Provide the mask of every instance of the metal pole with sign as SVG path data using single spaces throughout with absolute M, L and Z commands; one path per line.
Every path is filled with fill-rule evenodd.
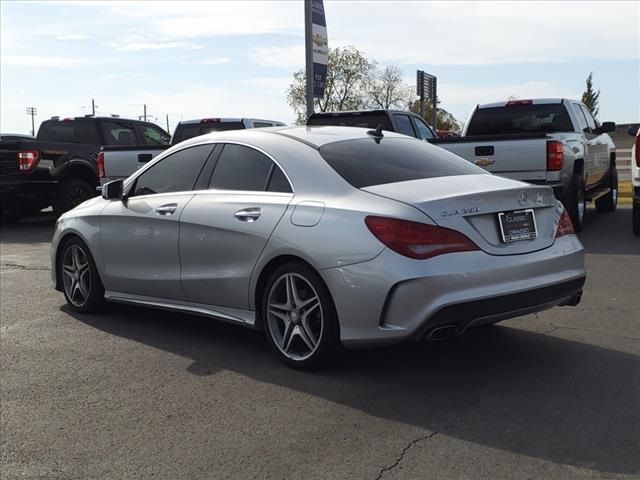
M 436 130 L 437 114 L 437 77 L 427 74 L 423 71 L 417 69 L 417 82 L 416 80 L 417 89 L 416 93 L 420 98 L 420 114 L 424 119 L 424 102 L 425 96 L 431 99 L 432 103 L 432 127 Z
M 305 0 L 305 34 L 306 56 L 306 103 L 307 117 L 314 112 L 313 98 L 323 98 L 327 73 L 328 57 L 329 53 L 325 13 L 324 9 L 323 0 Z

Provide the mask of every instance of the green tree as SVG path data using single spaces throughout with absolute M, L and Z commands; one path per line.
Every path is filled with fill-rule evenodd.
M 321 112 L 334 111 L 355 110 L 365 108 L 367 104 L 366 82 L 374 71 L 376 65 L 354 47 L 348 46 L 330 49 L 324 97 L 314 99 L 314 109 Z M 306 121 L 306 77 L 304 68 L 293 73 L 293 81 L 288 88 L 287 95 L 288 102 L 296 114 L 296 122 L 303 125 Z
M 586 89 L 582 96 L 582 101 L 587 107 L 590 111 L 596 121 L 599 111 L 598 102 L 600 93 L 600 89 L 596 92 L 593 87 L 592 79 L 593 75 L 592 71 L 588 76 L 586 80 Z
M 437 106 L 437 114 L 436 119 L 437 125 L 432 125 L 435 129 L 442 130 L 449 130 L 460 131 L 462 125 L 453 115 L 446 110 Z M 425 97 L 424 110 L 424 118 L 427 123 L 431 125 L 433 120 L 433 108 L 432 101 Z M 410 111 L 419 114 L 420 112 L 420 103 L 419 99 L 410 103 Z M 437 97 L 436 101 L 436 105 L 440 105 L 440 101 Z

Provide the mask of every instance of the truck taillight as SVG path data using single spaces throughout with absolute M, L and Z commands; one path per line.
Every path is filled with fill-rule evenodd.
M 553 140 L 551 141 L 547 141 L 547 171 L 557 171 L 562 170 L 564 161 L 564 147 L 562 143 L 558 141 Z
M 637 167 L 640 168 L 640 131 L 639 131 L 635 138 L 635 162 Z
M 18 157 L 19 171 L 23 173 L 28 173 L 34 170 L 38 163 L 40 158 L 40 152 L 36 150 L 29 150 L 25 151 L 18 152 Z
M 103 178 L 105 177 L 104 166 L 104 154 L 103 152 L 99 152 L 97 156 L 96 163 L 98 171 L 99 178 Z

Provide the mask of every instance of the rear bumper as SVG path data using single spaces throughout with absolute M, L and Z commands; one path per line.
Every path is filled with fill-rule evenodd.
M 457 324 L 460 332 L 475 324 L 495 322 L 578 300 L 585 277 L 583 248 L 576 236 L 566 236 L 556 240 L 549 248 L 527 254 L 497 256 L 478 251 L 448 254 L 422 261 L 405 258 L 387 249 L 373 260 L 350 266 L 320 271 L 332 294 L 340 320 L 341 341 L 348 347 L 362 347 L 397 342 L 422 337 L 432 329 L 444 324 Z
M 30 182 L 28 179 L 14 178 L 0 180 L 0 208 L 3 214 L 17 212 L 21 210 L 26 204 L 35 204 L 45 206 L 54 191 L 57 182 Z

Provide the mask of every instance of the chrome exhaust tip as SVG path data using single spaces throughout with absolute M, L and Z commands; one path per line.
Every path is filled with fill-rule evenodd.
M 428 339 L 432 341 L 445 340 L 456 336 L 458 328 L 456 324 L 446 325 L 434 328 L 428 335 Z

